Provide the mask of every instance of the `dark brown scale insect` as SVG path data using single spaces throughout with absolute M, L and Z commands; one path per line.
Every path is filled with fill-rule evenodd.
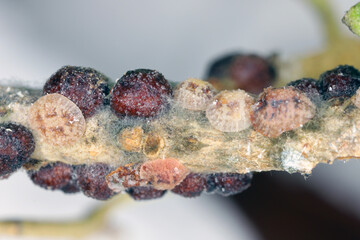
M 273 66 L 265 59 L 256 55 L 246 55 L 248 56 L 237 57 L 231 65 L 229 71 L 231 77 L 234 81 L 237 88 L 242 89 L 250 93 L 257 94 L 262 93 L 263 89 L 270 86 L 274 82 L 275 78 L 275 71 Z
M 50 163 L 42 167 L 36 171 L 30 171 L 28 172 L 31 179 L 35 184 L 43 188 L 53 190 L 61 190 L 67 193 L 72 193 L 79 192 L 80 190 L 76 183 L 76 177 L 74 172 L 74 168 L 71 165 L 60 162 Z
M 64 66 L 53 75 L 50 78 L 45 84 L 43 90 L 43 94 L 58 93 L 66 97 L 75 103 L 81 110 L 85 118 L 92 116 L 104 103 L 105 96 L 109 94 L 108 78 L 92 68 L 88 68 L 72 66 Z
M 70 181 L 69 184 L 68 184 L 61 188 L 61 192 L 62 191 L 67 194 L 77 193 L 81 191 L 77 183 L 77 181 Z
M 223 196 L 229 196 L 237 194 L 242 192 L 247 189 L 250 185 L 252 178 L 252 173 L 243 174 L 231 173 L 215 173 L 217 174 L 212 174 L 208 175 L 207 182 L 207 192 L 212 193 L 216 193 Z
M 117 81 L 112 91 L 112 95 L 110 100 L 110 104 L 114 112 L 119 116 L 149 117 L 155 116 L 167 107 L 169 98 L 173 94 L 169 84 L 162 74 L 154 70 L 142 69 L 136 69 L 138 70 L 129 71 Z
M 166 192 L 167 191 L 161 190 L 157 190 L 151 187 L 147 186 L 143 187 L 136 187 L 130 188 L 127 190 L 126 190 L 129 195 L 135 200 L 149 200 L 159 198 L 163 196 Z
M 32 133 L 28 129 L 21 125 L 13 123 L 2 123 L 0 126 L 0 177 L 11 173 L 15 171 L 28 161 L 30 156 L 35 149 L 35 144 Z
M 178 185 L 174 188 L 171 191 L 182 196 L 192 198 L 190 197 L 195 197 L 200 196 L 206 187 L 206 177 L 202 174 L 191 173 Z
M 320 76 L 319 87 L 324 100 L 327 100 L 335 98 L 348 98 L 354 95 L 356 91 L 360 86 L 360 73 L 357 69 L 352 66 L 345 65 L 341 65 L 336 68 L 325 72 Z
M 305 93 L 306 96 L 313 102 L 317 104 L 320 102 L 321 98 L 320 90 L 318 85 L 318 81 L 314 79 L 310 78 L 304 78 L 288 83 L 287 86 L 292 86 L 297 89 L 304 93 Z
M 232 63 L 236 57 L 239 57 L 243 55 L 239 53 L 232 53 L 218 58 L 214 61 L 210 63 L 209 68 L 206 75 L 206 78 L 224 78 L 228 76 L 229 74 L 229 68 Z
M 78 178 L 78 184 L 83 193 L 87 196 L 99 200 L 106 200 L 110 198 L 116 194 L 108 186 L 106 182 L 105 178 L 113 169 L 107 165 L 102 163 L 97 163 L 90 165 L 80 165 L 76 167 L 76 171 Z
M 276 76 L 276 71 L 271 59 L 267 59 L 254 54 L 230 54 L 219 59 L 212 64 L 207 75 L 207 79 L 219 90 L 241 89 L 254 94 L 258 94 L 262 92 L 264 88 L 271 86 L 275 80 Z

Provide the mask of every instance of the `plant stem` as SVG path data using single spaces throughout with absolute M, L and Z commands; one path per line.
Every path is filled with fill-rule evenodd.
M 126 195 L 121 195 L 117 197 L 104 203 L 90 214 L 82 219 L 73 221 L 57 222 L 44 221 L 40 222 L 36 221 L 0 221 L 0 235 L 14 236 L 37 237 L 46 237 L 46 239 L 53 237 L 69 237 L 78 239 L 89 235 L 104 228 L 106 224 L 106 218 L 108 214 L 114 207 L 124 203 L 129 199 Z

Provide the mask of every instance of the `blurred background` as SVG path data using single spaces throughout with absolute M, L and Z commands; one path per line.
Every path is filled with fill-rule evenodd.
M 41 88 L 48 77 L 63 65 L 75 65 L 95 68 L 115 80 L 128 70 L 139 68 L 157 69 L 170 81 L 182 81 L 189 77 L 204 78 L 209 62 L 231 51 L 269 55 L 276 52 L 283 61 L 322 50 L 326 41 L 326 35 L 320 18 L 307 0 L 236 0 L 128 1 L 105 0 L 101 1 L 78 0 L 46 1 L 5 0 L 0 2 L 0 85 L 21 85 Z M 315 168 L 312 175 L 305 179 L 302 175 L 272 172 L 255 174 L 252 186 L 242 194 L 228 198 L 207 195 L 194 199 L 186 199 L 169 193 L 159 200 L 140 202 L 129 201 L 115 209 L 109 217 L 109 230 L 93 239 L 272 239 L 360 239 L 360 160 L 351 160 L 345 163 L 339 160 L 330 166 L 321 164 Z M 65 195 L 59 192 L 46 191 L 32 184 L 25 172 L 19 172 L 0 182 L 0 219 L 66 220 L 80 217 L 102 203 L 80 195 Z M 331 4 L 341 32 L 351 38 L 351 34 L 345 26 L 341 25 L 341 17 L 357 0 L 328 0 Z

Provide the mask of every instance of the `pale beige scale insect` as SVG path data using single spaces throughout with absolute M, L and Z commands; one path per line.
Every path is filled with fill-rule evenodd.
M 248 94 L 244 91 L 239 89 L 237 90 L 229 91 L 225 90 L 216 95 L 208 106 L 206 110 L 206 116 L 212 126 L 216 129 L 223 132 L 238 132 L 246 129 L 251 126 L 250 117 L 250 106 L 254 103 L 254 99 Z
M 316 107 L 306 95 L 293 87 L 275 89 L 270 87 L 264 90 L 264 92 L 259 96 L 259 100 L 251 107 L 251 121 L 254 129 L 258 132 L 267 137 L 274 138 L 279 136 L 283 133 L 301 127 L 315 116 L 316 111 Z
M 174 99 L 177 104 L 183 108 L 190 110 L 197 111 L 204 111 L 209 103 L 216 93 L 215 88 L 208 82 L 198 79 L 190 78 L 183 82 L 178 85 L 174 92 Z
M 61 94 L 54 93 L 43 96 L 36 101 L 31 107 L 29 111 L 29 124 L 38 134 L 46 142 L 52 145 L 58 146 L 59 145 L 68 145 L 74 143 L 82 137 L 86 128 L 86 123 L 83 114 L 76 104 Z

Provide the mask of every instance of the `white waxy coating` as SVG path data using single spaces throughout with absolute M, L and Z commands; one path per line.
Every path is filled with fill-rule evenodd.
M 83 115 L 80 109 L 71 100 L 60 94 L 55 93 L 43 96 L 36 101 L 31 107 L 29 113 L 29 121 L 30 125 L 41 137 L 44 141 L 53 145 L 67 145 L 75 142 L 83 136 L 86 128 L 86 123 Z
M 216 93 L 215 88 L 208 82 L 198 79 L 190 78 L 185 81 L 181 83 L 177 87 L 174 92 L 174 99 L 177 104 L 182 107 L 186 109 L 197 111 L 204 111 L 209 103 Z
M 226 90 L 221 92 L 213 98 L 212 102 L 208 106 L 206 110 L 206 115 L 211 125 L 218 130 L 225 132 L 238 132 L 246 129 L 251 126 L 249 109 L 250 111 L 250 106 L 254 103 L 254 99 L 244 91 L 239 89 L 238 90 L 228 91 Z

